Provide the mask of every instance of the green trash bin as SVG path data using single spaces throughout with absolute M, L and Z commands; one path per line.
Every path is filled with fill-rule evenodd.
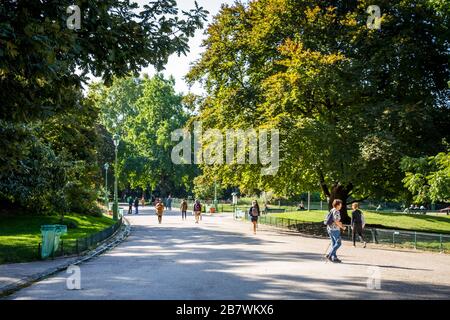
M 56 252 L 59 246 L 60 238 L 62 235 L 67 233 L 67 225 L 42 225 L 41 228 L 42 237 L 41 258 L 45 259 L 52 255 L 55 251 Z

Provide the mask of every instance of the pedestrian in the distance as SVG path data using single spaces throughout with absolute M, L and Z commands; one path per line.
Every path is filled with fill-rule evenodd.
M 168 199 L 167 197 L 166 202 L 168 210 L 172 210 L 172 205 L 171 207 L 172 202 L 172 198 L 170 194 L 169 193 Z
M 199 218 L 201 217 L 201 213 L 202 207 L 200 201 L 197 199 L 196 199 L 194 204 L 193 209 L 195 217 L 195 220 L 198 225 L 199 222 Z
M 142 207 L 146 206 L 145 205 L 145 199 L 144 195 L 142 195 L 141 202 Z
M 163 223 L 162 222 L 162 218 L 164 211 L 164 206 L 160 199 L 158 199 L 156 200 L 156 204 L 155 206 L 156 212 L 158 219 L 159 224 Z
M 325 222 L 327 226 L 327 230 L 330 237 L 331 243 L 331 248 L 329 252 L 326 256 L 327 259 L 333 262 L 338 263 L 342 262 L 337 256 L 337 251 L 341 245 L 341 240 L 340 229 L 345 230 L 346 228 L 341 222 L 340 210 L 342 207 L 342 200 L 338 199 L 335 199 L 332 204 L 333 207 L 327 215 Z
M 269 208 L 267 204 L 267 203 L 264 204 L 264 208 L 263 212 L 264 214 L 268 214 L 268 210 Z
M 352 210 L 353 208 L 351 222 L 352 230 L 352 234 L 353 246 L 356 247 L 356 235 L 358 235 L 360 239 L 360 241 L 365 243 L 364 244 L 363 246 L 365 249 L 366 245 L 366 241 L 365 241 L 363 236 L 363 232 L 365 225 L 364 216 L 360 209 L 359 208 L 359 204 L 355 202 L 355 203 L 352 204 Z
M 182 220 L 185 220 L 187 215 L 187 211 L 188 205 L 186 199 L 183 199 L 181 203 L 180 210 L 182 214 Z
M 258 204 L 256 200 L 255 199 L 252 203 L 252 205 L 249 210 L 249 215 L 251 219 L 252 225 L 253 223 L 253 229 L 255 235 L 256 233 L 258 217 L 260 216 L 260 209 Z
M 128 214 L 130 215 L 132 214 L 133 200 L 134 199 L 130 196 L 129 195 L 128 200 L 129 207 Z
M 135 197 L 134 201 L 135 213 L 137 216 L 138 212 L 139 202 L 139 198 L 137 197 Z

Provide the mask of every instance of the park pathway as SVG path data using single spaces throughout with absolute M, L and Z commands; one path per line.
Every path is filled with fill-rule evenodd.
M 173 211 L 163 217 L 163 224 L 158 225 L 153 208 L 146 207 L 139 215 L 126 216 L 132 226 L 132 231 L 127 240 L 112 250 L 81 265 L 81 290 L 67 290 L 66 285 L 67 273 L 62 272 L 11 295 L 9 299 L 191 299 L 331 299 L 335 298 L 360 299 L 450 299 L 450 255 L 430 253 L 393 251 L 370 248 L 354 248 L 346 241 L 339 251 L 343 264 L 325 263 L 322 256 L 328 244 L 328 240 L 310 238 L 276 230 L 266 226 L 261 226 L 257 235 L 252 235 L 250 223 L 232 221 L 231 215 L 204 216 L 200 224 L 196 225 L 192 215 L 188 212 L 188 221 L 182 221 L 179 212 Z M 378 277 L 381 289 L 376 289 Z

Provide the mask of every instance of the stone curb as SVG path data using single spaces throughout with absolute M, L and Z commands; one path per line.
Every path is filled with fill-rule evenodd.
M 72 265 L 79 265 L 115 247 L 125 240 L 131 234 L 131 226 L 128 220 L 123 216 L 123 223 L 119 230 L 113 235 L 99 244 L 96 248 L 88 252 L 75 261 L 69 262 L 65 262 L 58 266 L 49 269 L 43 272 L 35 274 L 20 280 L 12 284 L 0 289 L 0 299 L 3 299 L 7 296 L 23 288 L 27 287 L 52 275 L 66 269 Z

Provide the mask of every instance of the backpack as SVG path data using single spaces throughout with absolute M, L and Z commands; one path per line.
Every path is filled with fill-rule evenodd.
M 197 212 L 201 211 L 201 205 L 199 203 L 195 203 L 194 206 L 194 211 Z
M 334 211 L 333 209 L 329 211 L 325 218 L 324 223 L 327 226 L 331 226 L 333 224 L 334 220 Z

